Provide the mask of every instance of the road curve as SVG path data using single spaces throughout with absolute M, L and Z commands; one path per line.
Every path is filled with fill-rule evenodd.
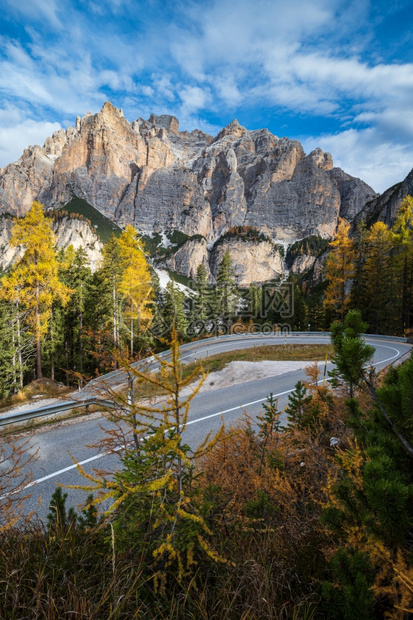
M 85 417 L 67 425 L 57 427 L 45 427 L 36 432 L 32 444 L 33 451 L 38 449 L 38 458 L 32 467 L 33 479 L 30 498 L 26 504 L 26 510 L 36 510 L 40 518 L 44 519 L 47 513 L 50 497 L 56 487 L 56 483 L 67 484 L 80 484 L 84 481 L 77 472 L 70 454 L 89 471 L 96 467 L 111 470 L 115 465 L 116 457 L 102 455 L 87 446 L 97 441 L 104 433 L 103 427 L 110 425 L 105 418 Z M 236 422 L 244 410 L 253 415 L 257 414 L 262 404 L 271 391 L 279 400 L 280 407 L 284 407 L 297 381 L 306 377 L 303 369 L 273 377 L 243 383 L 198 394 L 192 402 L 185 439 L 189 445 L 195 446 L 201 442 L 207 432 L 217 430 L 223 419 L 226 425 Z M 254 361 L 253 350 L 254 346 L 270 344 L 326 344 L 330 342 L 330 334 L 307 334 L 227 336 L 190 343 L 181 348 L 182 362 L 189 362 L 222 352 L 238 349 L 251 348 L 251 361 Z M 374 364 L 379 370 L 410 351 L 411 346 L 404 341 L 366 336 L 366 342 L 375 346 Z M 68 490 L 70 503 L 74 505 L 84 502 L 86 492 Z M 115 371 L 104 377 L 114 385 L 125 380 Z M 151 361 L 151 370 L 157 369 L 157 362 Z M 36 506 L 41 496 L 43 500 L 38 510 Z M 89 384 L 87 391 L 94 387 Z

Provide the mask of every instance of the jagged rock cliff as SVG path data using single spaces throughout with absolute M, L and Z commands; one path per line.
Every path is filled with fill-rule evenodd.
M 256 241 L 240 238 L 222 239 L 211 248 L 208 253 L 206 240 L 189 240 L 172 255 L 164 261 L 164 265 L 168 268 L 183 274 L 189 278 L 195 278 L 198 265 L 203 263 L 206 268 L 209 281 L 216 278 L 220 264 L 225 253 L 229 252 L 234 268 L 234 278 L 238 285 L 245 287 L 249 286 L 252 282 L 261 283 L 281 276 L 284 272 L 284 262 L 278 248 L 270 241 Z
M 133 223 L 138 230 L 148 233 L 178 230 L 189 236 L 202 235 L 210 248 L 232 226 L 249 225 L 268 235 L 271 240 L 290 242 L 313 234 L 326 238 L 334 235 L 339 215 L 352 219 L 376 194 L 367 184 L 334 167 L 331 155 L 318 149 L 306 156 L 299 141 L 276 137 L 266 129 L 248 131 L 235 120 L 222 130 L 215 138 L 200 131 L 180 132 L 178 120 L 171 116 L 152 116 L 147 120 L 139 119 L 130 123 L 125 119 L 122 112 L 107 102 L 98 114 L 87 114 L 66 130 L 60 130 L 47 139 L 43 147 L 28 147 L 18 161 L 0 170 L 0 211 L 22 216 L 35 198 L 48 206 L 58 207 L 67 203 L 74 195 L 85 200 L 119 225 Z M 208 254 L 206 246 L 196 242 L 183 249 L 170 261 L 175 269 L 193 275 L 197 260 L 208 261 L 213 274 L 215 267 L 214 250 Z M 262 267 L 259 277 L 280 272 L 279 258 L 263 245 L 255 258 Z M 252 270 L 247 276 L 249 259 L 242 256 L 243 252 L 231 242 L 230 247 L 241 280 L 254 279 Z
M 102 257 L 102 249 L 103 245 L 87 222 L 71 218 L 64 217 L 52 223 L 52 228 L 56 236 L 56 244 L 57 248 L 66 248 L 71 244 L 76 251 L 80 246 L 85 249 L 91 269 L 95 271 L 98 267 Z M 24 253 L 24 249 L 20 247 L 12 247 L 9 243 L 13 221 L 11 218 L 0 218 L 0 267 L 6 269 L 13 263 L 21 258 Z
M 214 276 L 218 273 L 219 266 L 225 253 L 229 251 L 234 267 L 234 274 L 236 282 L 241 286 L 249 286 L 252 282 L 259 283 L 274 279 L 283 274 L 284 268 L 283 259 L 279 251 L 271 241 L 262 241 L 256 242 L 245 239 L 239 240 L 233 238 L 231 239 L 225 239 L 213 249 L 211 259 L 211 269 Z
M 211 279 L 211 274 L 209 266 L 209 257 L 207 248 L 207 244 L 205 238 L 200 240 L 189 240 L 182 245 L 174 254 L 165 260 L 164 264 L 167 268 L 180 273 L 191 279 L 195 279 L 197 268 L 202 262 L 206 268 L 208 279 Z
M 399 209 L 404 199 L 408 195 L 413 195 L 413 169 L 407 176 L 404 181 L 393 186 L 377 197 L 367 202 L 363 208 L 358 213 L 353 222 L 353 231 L 355 231 L 358 223 L 363 219 L 368 227 L 378 221 L 382 221 L 391 226 L 395 220 Z
M 177 228 L 189 235 L 199 233 L 210 239 L 233 225 L 249 224 L 282 239 L 302 237 L 313 233 L 330 236 L 334 231 L 339 213 L 354 216 L 375 193 L 369 186 L 333 167 L 331 156 L 318 149 L 306 156 L 299 142 L 274 136 L 266 129 L 249 131 L 233 121 L 214 138 L 200 131 L 179 132 L 177 118 L 166 116 L 151 116 L 148 122 L 142 119 L 129 123 L 120 111 L 107 102 L 100 113 L 77 119 L 75 127 L 57 131 L 42 147 L 28 147 L 18 161 L 0 170 L 0 211 L 19 215 L 26 212 L 35 198 L 50 206 L 66 204 L 73 194 L 83 198 L 107 216 L 119 223 L 132 222 L 141 230 L 147 231 Z

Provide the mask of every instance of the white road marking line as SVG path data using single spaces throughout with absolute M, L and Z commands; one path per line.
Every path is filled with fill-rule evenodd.
M 213 418 L 222 415 L 257 404 L 266 400 L 267 397 L 260 399 L 222 411 L 187 422 L 187 426 Z M 59 475 L 77 468 L 77 464 L 74 464 L 63 469 L 57 471 L 31 482 L 19 491 L 27 490 L 26 489 L 46 481 Z M 400 351 L 393 347 L 382 345 L 377 345 L 391 350 L 396 351 L 396 355 L 380 361 L 373 364 L 373 367 L 396 358 L 400 355 Z M 78 464 L 82 466 L 95 460 L 108 456 L 108 453 L 101 453 L 79 462 Z M 281 396 L 292 392 L 295 388 L 273 395 L 276 397 Z M 0 500 L 7 496 L 9 494 L 6 494 L 0 497 Z M 123 449 L 119 446 L 118 451 Z

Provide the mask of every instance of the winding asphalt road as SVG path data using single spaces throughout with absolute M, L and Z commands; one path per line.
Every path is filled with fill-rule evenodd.
M 103 427 L 110 427 L 109 422 L 103 417 L 89 417 L 85 417 L 62 426 L 40 428 L 32 439 L 32 451 L 38 450 L 38 457 L 32 466 L 33 480 L 30 490 L 31 496 L 26 503 L 26 510 L 35 510 L 40 518 L 44 519 L 47 513 L 49 500 L 58 482 L 65 485 L 86 483 L 77 471 L 70 454 L 89 472 L 95 467 L 113 470 L 117 456 L 102 455 L 95 449 L 86 447 L 104 436 Z M 223 421 L 228 425 L 236 422 L 244 410 L 255 416 L 271 391 L 278 398 L 281 409 L 287 404 L 288 396 L 297 382 L 306 376 L 303 369 L 273 377 L 245 382 L 229 387 L 200 393 L 192 401 L 188 425 L 185 435 L 186 442 L 193 447 L 200 444 L 207 432 L 217 430 Z M 330 335 L 301 334 L 288 336 L 266 335 L 230 336 L 184 345 L 181 351 L 181 361 L 188 362 L 221 352 L 237 349 L 251 348 L 251 361 L 254 361 L 254 346 L 269 344 L 324 344 L 330 343 Z M 381 369 L 406 353 L 411 349 L 411 345 L 401 341 L 371 337 L 367 337 L 365 341 L 375 347 L 374 363 L 377 369 Z M 70 506 L 84 502 L 86 494 L 82 491 L 68 490 Z M 124 380 L 118 373 L 111 373 L 108 378 L 114 384 Z M 38 498 L 42 498 L 41 506 L 37 508 Z

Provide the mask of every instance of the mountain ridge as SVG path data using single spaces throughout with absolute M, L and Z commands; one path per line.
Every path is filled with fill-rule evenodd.
M 234 227 L 248 226 L 266 235 L 271 242 L 289 245 L 310 235 L 328 239 L 334 235 L 340 215 L 353 222 L 371 204 L 384 207 L 375 191 L 361 180 L 334 166 L 332 156 L 318 148 L 306 155 L 299 141 L 273 135 L 268 129 L 247 130 L 235 118 L 214 137 L 199 130 L 179 132 L 179 120 L 173 116 L 152 114 L 148 120 L 140 118 L 130 123 L 120 110 L 107 101 L 99 113 L 77 117 L 74 127 L 57 131 L 40 146 L 28 147 L 18 160 L 0 170 L 0 211 L 22 216 L 34 201 L 39 199 L 46 207 L 61 208 L 75 196 L 84 200 L 120 227 L 130 223 L 145 235 L 176 230 L 191 238 L 200 234 L 206 241 L 192 241 L 179 247 L 179 257 L 168 257 L 171 269 L 182 264 L 187 276 L 193 275 L 196 261 L 205 262 L 214 277 L 217 262 L 213 249 L 217 240 Z M 282 261 L 276 257 L 271 243 L 262 242 L 258 253 L 255 241 L 249 240 L 250 248 L 244 242 L 245 265 L 242 254 L 233 242 L 227 244 L 243 284 L 254 280 L 254 263 L 262 281 L 282 274 Z

